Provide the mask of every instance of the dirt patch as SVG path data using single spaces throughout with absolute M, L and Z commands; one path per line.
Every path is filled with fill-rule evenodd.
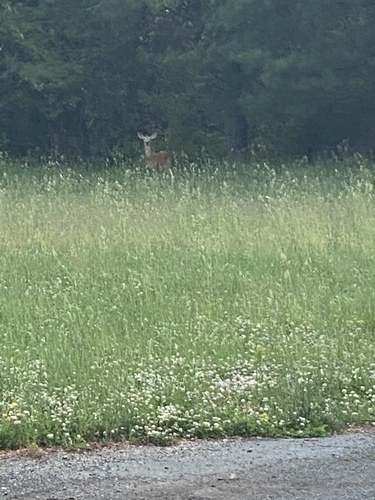
M 136 447 L 126 446 L 102 449 L 94 452 L 74 453 L 59 452 L 42 454 L 35 458 L 15 454 L 5 455 L 0 459 L 0 496 L 15 499 L 45 500 L 96 499 L 102 498 L 118 500 L 164 499 L 205 500 L 282 499 L 375 499 L 375 430 L 366 431 L 316 439 L 239 439 L 214 442 L 187 443 L 171 448 Z

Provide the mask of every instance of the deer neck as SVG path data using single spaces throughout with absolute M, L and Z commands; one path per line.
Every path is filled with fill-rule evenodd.
M 151 144 L 149 143 L 145 143 L 145 156 L 146 158 L 150 158 L 152 155 L 152 151 Z

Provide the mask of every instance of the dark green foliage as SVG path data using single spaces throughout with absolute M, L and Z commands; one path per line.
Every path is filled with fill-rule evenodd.
M 249 153 L 258 143 L 266 144 L 269 151 L 284 155 L 310 155 L 333 149 L 344 140 L 354 149 L 367 153 L 375 148 L 375 4 L 369 0 L 307 0 L 300 2 L 289 0 L 54 0 L 21 0 L 12 2 L 3 0 L 0 5 L 0 148 L 14 155 L 62 154 L 73 157 L 106 156 L 119 149 L 128 157 L 139 156 L 140 146 L 136 133 L 157 130 L 173 151 L 197 155 L 204 151 L 215 157 Z

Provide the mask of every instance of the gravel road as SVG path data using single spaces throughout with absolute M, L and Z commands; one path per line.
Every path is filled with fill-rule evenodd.
M 239 439 L 214 442 L 186 443 L 171 448 L 122 446 L 81 453 L 49 452 L 38 458 L 32 458 L 17 454 L 6 454 L 0 457 L 0 498 L 42 500 L 115 499 L 140 500 L 144 499 L 183 500 L 306 499 L 349 499 L 354 500 L 375 499 L 375 430 L 368 430 L 358 433 L 348 433 L 327 438 L 311 439 Z

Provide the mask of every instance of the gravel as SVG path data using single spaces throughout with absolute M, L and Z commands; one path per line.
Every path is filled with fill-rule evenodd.
M 165 448 L 157 447 L 114 446 L 96 451 L 67 453 L 62 451 L 42 453 L 38 458 L 19 453 L 7 453 L 0 456 L 0 498 L 42 500 L 115 499 L 140 500 L 145 499 L 230 500 L 257 499 L 293 499 L 358 500 L 375 499 L 375 431 L 371 429 L 327 438 L 305 439 L 246 439 L 185 443 L 178 446 Z

